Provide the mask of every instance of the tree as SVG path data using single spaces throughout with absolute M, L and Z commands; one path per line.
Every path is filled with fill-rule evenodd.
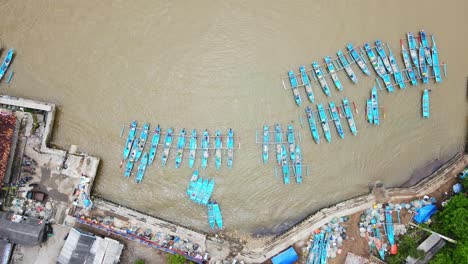
M 433 226 L 433 229 L 456 240 L 467 241 L 468 239 L 468 200 L 463 194 L 459 194 L 454 196 L 448 203 L 442 212 L 437 213 L 435 218 L 435 222 Z
M 184 264 L 186 260 L 183 256 L 176 254 L 168 254 L 167 257 L 167 263 L 170 264 Z
M 398 246 L 399 250 L 397 254 L 395 255 L 389 256 L 388 261 L 389 264 L 391 264 L 404 263 L 406 258 L 410 256 L 417 259 L 420 258 L 424 257 L 424 253 L 422 250 L 418 250 L 417 248 L 418 246 L 419 234 L 420 233 L 416 232 L 413 234 L 409 234 L 405 236 L 399 241 Z M 417 237 L 413 237 L 413 236 L 413 235 Z

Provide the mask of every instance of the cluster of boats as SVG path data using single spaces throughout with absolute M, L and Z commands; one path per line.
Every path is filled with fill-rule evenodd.
M 379 107 L 377 89 L 375 85 L 371 91 L 371 98 L 367 100 L 367 105 L 366 109 L 367 119 L 370 124 L 376 125 L 380 125 L 380 120 Z
M 7 54 L 3 62 L 0 67 L 0 81 L 3 78 L 10 65 L 14 54 L 14 50 L 12 49 L 10 49 Z M 7 81 L 8 83 L 10 78 L 11 79 L 12 72 L 11 71 L 10 76 Z
M 219 229 L 223 228 L 222 216 L 219 205 L 216 201 L 210 199 L 212 195 L 214 189 L 215 183 L 214 179 L 209 180 L 199 177 L 199 171 L 195 170 L 193 173 L 188 185 L 186 193 L 191 200 L 199 204 L 207 206 L 208 212 L 208 219 L 210 227 L 214 229 L 216 225 Z

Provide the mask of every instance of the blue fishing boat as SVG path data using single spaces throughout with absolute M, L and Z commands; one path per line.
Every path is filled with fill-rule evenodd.
M 404 48 L 403 40 L 400 40 L 400 44 L 402 49 L 402 55 L 406 70 L 406 73 L 409 80 L 410 78 L 411 83 L 413 86 L 417 85 L 417 80 L 415 74 L 411 65 L 410 57 L 409 56 L 408 50 Z
M 208 221 L 211 229 L 214 229 L 215 227 L 215 218 L 213 208 L 213 202 L 210 200 L 208 203 L 207 207 L 208 213 Z
M 295 101 L 298 106 L 301 106 L 302 101 L 298 90 L 298 83 L 294 73 L 292 72 L 294 71 L 289 71 L 288 73 L 289 79 L 292 89 L 293 94 Z
M 131 175 L 131 171 L 132 171 L 134 165 L 134 161 L 131 159 L 130 158 L 127 162 L 125 173 L 125 175 L 124 173 L 125 177 L 129 177 Z
M 333 101 L 332 100 L 329 104 L 330 109 L 329 109 L 331 118 L 334 122 L 338 133 L 341 138 L 344 138 L 344 131 L 340 121 L 340 117 L 336 107 Z
M 299 145 L 296 145 L 295 152 L 296 152 L 295 155 L 294 165 L 295 171 L 296 181 L 298 184 L 302 183 L 302 157 L 300 147 Z
M 14 50 L 12 49 L 10 49 L 3 62 L 1 66 L 0 67 L 0 80 L 2 79 L 8 69 L 9 66 L 12 60 L 14 54 Z
M 367 119 L 369 123 L 373 124 L 373 114 L 372 105 L 372 101 L 373 100 L 369 99 L 367 101 L 366 114 L 367 112 Z
M 377 56 L 376 55 L 369 44 L 370 43 L 365 43 L 364 46 L 364 50 L 365 50 L 374 69 L 378 75 L 382 77 L 386 75 L 386 71 L 381 58 Z
M 219 205 L 216 201 L 214 201 L 213 206 L 213 211 L 215 219 L 215 221 L 219 229 L 222 229 L 223 227 L 223 223 L 221 211 Z
M 339 79 L 332 61 L 331 59 L 332 58 L 328 56 L 324 58 L 328 71 L 330 74 L 334 83 L 336 88 L 341 91 L 343 90 L 343 87 L 340 80 Z
M 193 192 L 194 192 L 195 188 L 197 184 L 197 179 L 198 181 L 199 174 L 198 170 L 195 170 L 193 173 L 188 185 L 187 191 L 186 192 L 189 197 L 191 197 Z
M 232 128 L 230 128 L 228 132 L 227 143 L 227 162 L 228 168 L 232 168 L 233 164 L 234 148 L 234 137 Z
M 209 184 L 209 180 L 208 179 L 204 179 L 201 187 L 196 197 L 195 202 L 199 204 L 201 204 L 202 200 L 205 196 L 205 194 L 207 190 Z
M 195 185 L 195 186 L 192 191 L 190 197 L 191 200 L 195 201 L 202 189 L 203 182 L 203 178 L 201 177 L 199 177 Z
M 269 139 L 269 129 L 268 125 L 264 125 L 263 128 L 263 147 L 262 151 L 263 161 L 265 165 L 268 161 L 268 157 Z
M 283 176 L 284 182 L 285 184 L 289 184 L 290 182 L 290 172 L 289 168 L 288 157 L 286 148 L 282 143 L 281 148 L 282 152 L 281 159 L 281 164 Z
M 201 201 L 201 204 L 206 205 L 210 199 L 214 189 L 215 184 L 215 180 L 213 179 L 212 178 L 209 182 L 204 194 L 204 196 Z
M 424 118 L 429 118 L 430 116 L 430 107 L 429 92 L 426 88 L 423 92 L 422 101 L 422 113 Z
M 318 145 L 320 143 L 320 139 L 316 124 L 315 116 L 310 107 L 308 105 L 305 110 L 306 111 L 306 115 L 308 120 L 311 133 L 314 140 Z
M 386 227 L 386 231 L 389 243 L 391 247 L 391 250 L 390 250 L 392 254 L 396 254 L 397 249 L 396 247 L 394 235 L 394 229 L 393 225 L 392 214 L 389 208 L 386 208 L 385 217 Z
M 424 49 L 424 53 L 427 64 L 432 67 L 433 64 L 431 56 L 431 50 L 428 44 L 427 38 L 426 34 L 424 30 L 421 30 L 420 33 L 420 38 L 422 45 L 422 46 Z
M 310 80 L 308 75 L 307 74 L 304 66 L 300 66 L 300 70 L 302 82 L 305 88 L 306 92 L 307 95 L 311 103 L 312 102 L 313 104 L 314 100 L 314 96 Z
M 424 52 L 424 50 L 421 43 L 419 50 L 419 62 L 422 78 L 424 84 L 427 84 L 429 81 L 428 68 L 426 64 Z
M 389 59 L 393 72 L 395 81 L 396 81 L 401 89 L 404 89 L 406 85 L 405 86 L 405 81 L 403 77 L 402 72 L 400 72 L 399 68 L 392 51 L 388 44 L 387 46 L 389 50 Z
M 222 158 L 221 151 L 222 147 L 221 132 L 218 130 L 216 130 L 215 137 L 215 161 L 216 169 L 219 170 L 221 166 Z
M 201 142 L 202 148 L 202 158 L 201 165 L 203 169 L 206 169 L 208 161 L 209 155 L 209 135 L 207 130 L 205 130 L 203 134 L 202 143 Z
M 160 128 L 159 123 L 155 130 L 152 138 L 150 151 L 149 154 L 149 158 L 148 163 L 150 166 L 153 162 L 156 155 L 157 149 L 160 139 Z
M 337 53 L 339 59 L 342 67 L 344 68 L 346 73 L 353 83 L 357 83 L 358 81 L 358 79 L 351 67 L 349 63 L 341 50 L 338 50 Z
M 373 122 L 375 125 L 379 125 L 380 124 L 379 111 L 378 99 L 377 88 L 374 86 L 371 93 L 372 108 L 373 116 Z
M 287 136 L 287 140 L 289 145 L 289 149 L 291 160 L 292 161 L 296 160 L 295 159 L 295 145 L 294 130 L 293 126 L 290 124 L 289 126 L 288 124 Z
M 283 134 L 281 130 L 281 128 L 279 124 L 276 124 L 275 127 L 275 135 L 276 147 L 276 151 L 277 161 L 278 165 L 281 165 L 281 157 L 282 153 L 281 151 L 281 147 L 283 140 Z
M 348 51 L 349 51 L 352 58 L 357 64 L 364 74 L 370 76 L 370 72 L 364 60 L 363 59 L 355 49 L 351 43 L 350 42 L 347 46 Z
M 433 70 L 436 81 L 437 83 L 442 82 L 441 74 L 440 69 L 438 54 L 438 52 L 435 40 L 433 35 L 431 35 L 433 45 L 432 48 L 432 54 L 433 66 Z
M 189 146 L 189 167 L 192 168 L 195 162 L 196 157 L 197 145 L 197 134 L 196 129 L 193 129 L 191 135 Z
M 134 161 L 138 161 L 142 154 L 148 137 L 149 124 L 144 124 L 140 137 L 136 145 L 135 146 L 135 142 L 133 147 L 135 148 L 136 152 L 135 151 Z
M 136 136 L 137 125 L 137 121 L 133 121 L 130 126 L 130 130 L 126 141 L 124 150 L 123 154 L 123 158 L 124 160 L 127 159 L 130 153 L 132 146 L 134 140 Z
M 180 167 L 183 157 L 183 153 L 185 148 L 186 140 L 186 131 L 184 127 L 180 132 L 179 135 L 178 139 L 176 156 L 175 161 L 175 167 L 178 168 Z
M 313 62 L 312 65 L 315 75 L 317 78 L 324 92 L 327 96 L 330 96 L 330 91 L 328 85 L 324 76 L 322 68 L 315 62 Z
M 344 113 L 348 122 L 348 124 L 353 135 L 357 135 L 357 130 L 352 111 L 349 105 L 349 102 L 347 98 L 344 98 L 343 101 L 343 105 Z
M 136 178 L 136 183 L 140 183 L 142 180 L 144 176 L 146 168 L 148 164 L 148 152 L 145 152 L 143 155 L 142 159 L 138 168 L 138 170 Z
M 162 158 L 162 165 L 164 168 L 166 164 L 169 156 L 170 151 L 173 141 L 173 129 L 171 128 L 169 128 L 166 133 L 165 143 L 164 146 Z
M 417 71 L 419 75 L 419 62 L 417 50 L 417 45 L 412 32 L 407 32 L 407 37 L 409 50 L 410 52 L 410 56 L 414 65 L 417 70 Z
M 379 56 L 382 60 L 385 68 L 389 74 L 392 74 L 393 72 L 389 59 L 386 54 L 385 50 L 381 41 L 380 40 L 376 40 L 375 42 L 376 46 L 376 50 Z
M 322 128 L 324 132 L 325 137 L 329 143 L 330 141 L 331 143 L 331 134 L 328 122 L 328 118 L 325 111 L 324 110 L 322 104 L 318 104 L 317 106 L 319 115 L 319 118 L 321 122 Z

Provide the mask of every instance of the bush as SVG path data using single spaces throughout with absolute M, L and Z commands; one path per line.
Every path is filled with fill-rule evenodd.
M 134 263 L 135 264 L 145 264 L 145 260 L 141 259 L 137 259 Z
M 186 260 L 183 256 L 176 254 L 167 254 L 167 263 L 170 264 L 184 264 Z
M 417 249 L 419 241 L 421 237 L 420 237 L 418 232 L 413 232 L 415 233 L 411 235 L 409 234 L 403 237 L 398 243 L 398 247 L 399 251 L 396 255 L 389 256 L 388 260 L 387 260 L 389 264 L 394 264 L 405 263 L 405 259 L 409 256 L 410 256 L 417 259 L 420 258 L 424 257 L 424 252 L 421 250 Z

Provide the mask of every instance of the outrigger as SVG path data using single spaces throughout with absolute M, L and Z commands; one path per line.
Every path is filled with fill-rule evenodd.
M 355 49 L 351 43 L 348 43 L 347 46 L 348 51 L 349 51 L 352 58 L 358 65 L 362 72 L 368 76 L 370 76 L 370 72 L 364 60 Z
M 389 61 L 391 65 L 393 72 L 395 81 L 396 81 L 401 89 L 403 89 L 406 87 L 405 82 L 405 80 L 402 74 L 402 72 L 400 72 L 398 65 L 395 59 L 392 51 L 388 44 L 387 45 L 389 52 Z
M 436 43 L 432 34 L 431 36 L 433 45 L 432 47 L 432 51 L 433 69 L 435 78 L 437 83 L 442 82 L 442 80 L 440 70 L 438 54 Z
M 302 101 L 298 90 L 298 83 L 294 73 L 292 72 L 294 71 L 289 71 L 288 73 L 289 79 L 292 89 L 292 90 L 296 104 L 299 106 L 301 106 Z
M 209 135 L 207 130 L 205 130 L 203 134 L 202 142 L 201 147 L 202 145 L 202 160 L 201 165 L 203 169 L 206 169 L 208 161 L 209 155 Z
M 192 193 L 194 190 L 196 186 L 199 174 L 199 171 L 197 170 L 195 170 L 192 175 L 191 179 L 190 179 L 188 187 L 186 192 L 189 197 L 191 197 Z
M 222 158 L 221 151 L 222 146 L 221 133 L 219 130 L 216 130 L 215 139 L 215 161 L 216 169 L 219 170 L 221 166 L 221 162 Z
M 347 98 L 344 98 L 343 101 L 343 105 L 344 113 L 349 125 L 351 131 L 353 135 L 357 135 L 357 129 L 355 124 L 354 119 L 351 108 L 350 109 L 349 103 Z
M 414 86 L 418 84 L 417 81 L 415 74 L 411 65 L 411 63 L 408 51 L 404 46 L 403 40 L 400 40 L 400 44 L 402 49 L 402 55 L 406 70 L 406 73 L 411 82 L 412 85 Z
M 344 68 L 346 73 L 353 83 L 357 83 L 358 81 L 358 79 L 351 67 L 349 63 L 341 50 L 338 50 L 337 53 L 339 59 L 342 67 Z
M 429 92 L 426 88 L 423 92 L 422 99 L 422 112 L 423 118 L 429 118 L 430 116 L 430 107 Z
M 369 99 L 367 101 L 366 114 L 367 112 L 367 119 L 369 123 L 373 124 L 373 114 L 372 105 L 372 101 L 373 100 Z
M 386 54 L 385 50 L 381 41 L 380 40 L 376 40 L 375 42 L 376 46 L 376 50 L 378 54 L 382 60 L 385 67 L 385 68 L 389 74 L 392 74 L 393 72 L 389 59 Z
M 208 203 L 207 207 L 208 213 L 208 219 L 211 230 L 215 228 L 215 218 L 213 208 L 213 204 L 211 200 Z
M 148 165 L 151 165 L 153 162 L 156 155 L 157 149 L 160 139 L 160 126 L 159 123 L 155 130 L 152 138 L 150 151 L 149 154 Z
M 329 88 L 324 76 L 323 71 L 319 65 L 315 62 L 313 62 L 312 65 L 315 75 L 317 78 L 324 92 L 327 96 L 331 96 Z
M 290 157 L 291 157 L 291 161 L 294 161 L 295 159 L 295 145 L 294 130 L 293 126 L 291 124 L 289 125 L 288 126 L 287 135 L 287 139 L 289 147 Z
M 383 80 L 387 89 L 390 93 L 394 91 L 393 86 L 391 82 L 390 76 L 386 73 L 385 67 L 381 58 L 377 56 L 376 55 L 368 43 L 364 43 L 364 48 L 376 72 Z M 380 84 L 377 78 L 377 82 Z
M 294 164 L 294 172 L 296 177 L 296 181 L 298 184 L 302 183 L 302 156 L 301 152 L 300 147 L 299 145 L 296 145 L 295 152 L 295 160 L 293 160 Z
M 234 133 L 231 127 L 228 132 L 227 141 L 227 162 L 228 168 L 232 168 L 233 164 L 234 152 Z
M 213 179 L 211 179 L 208 184 L 203 197 L 202 198 L 200 203 L 203 205 L 207 205 L 207 204 L 210 199 L 214 189 L 215 184 L 215 180 Z
M 375 86 L 374 86 L 371 93 L 372 108 L 373 116 L 373 122 L 375 125 L 379 125 L 380 123 L 379 113 L 378 98 L 377 90 Z
M 196 157 L 197 145 L 197 138 L 198 140 L 196 129 L 192 129 L 192 131 L 189 146 L 189 167 L 192 168 L 195 162 Z
M 9 66 L 12 60 L 14 54 L 14 50 L 12 49 L 10 49 L 3 62 L 0 67 L 0 80 L 2 79 L 8 69 Z
M 426 84 L 429 82 L 428 69 L 427 65 L 426 64 L 424 52 L 424 48 L 423 48 L 422 44 L 420 44 L 419 53 L 419 61 L 421 72 L 422 79 L 424 84 Z
M 263 128 L 263 148 L 262 150 L 263 162 L 265 165 L 268 161 L 268 157 L 269 139 L 269 129 L 268 125 L 264 125 Z
M 124 175 L 125 177 L 129 177 L 131 174 L 132 168 L 133 170 L 134 163 L 133 159 L 130 158 L 127 162 L 126 169 Z
M 308 105 L 305 110 L 306 111 L 306 115 L 308 120 L 311 133 L 313 138 L 318 145 L 320 143 L 320 139 L 316 124 L 315 117 L 314 113 L 312 112 L 310 107 Z
M 432 67 L 433 63 L 431 56 L 431 50 L 428 44 L 427 38 L 426 34 L 424 30 L 421 30 L 420 33 L 420 39 L 422 44 L 423 50 L 424 48 L 424 53 L 427 64 Z
M 409 46 L 410 55 L 413 63 L 418 73 L 418 75 L 420 74 L 419 71 L 419 63 L 417 49 L 417 45 L 412 32 L 407 32 L 408 48 Z
M 304 85 L 306 93 L 310 101 L 310 102 L 314 103 L 314 96 L 310 80 L 308 75 L 307 74 L 304 66 L 300 66 L 300 70 L 302 83 Z
M 281 157 L 282 153 L 281 146 L 283 142 L 283 135 L 281 130 L 281 126 L 278 124 L 276 124 L 275 127 L 275 133 L 276 149 L 277 161 L 278 165 L 281 165 Z
M 137 125 L 137 121 L 133 121 L 130 126 L 130 130 L 126 141 L 125 146 L 123 153 L 123 160 L 127 159 L 130 153 L 132 146 L 134 140 L 136 136 Z
M 321 122 L 322 128 L 324 132 L 325 137 L 329 143 L 330 141 L 331 143 L 331 135 L 328 122 L 328 118 L 325 111 L 324 110 L 322 104 L 318 104 L 317 106 L 319 114 L 319 117 Z
M 219 204 L 215 201 L 214 200 L 213 207 L 213 211 L 215 219 L 215 221 L 219 229 L 223 229 L 223 223 L 221 211 L 219 207 Z
M 141 156 L 142 153 L 146 143 L 148 136 L 149 124 L 145 123 L 141 132 L 140 137 L 138 141 L 134 141 L 133 147 L 135 151 L 134 156 L 134 161 L 138 161 Z
M 186 142 L 186 131 L 184 127 L 180 132 L 179 134 L 177 148 L 177 152 L 175 160 L 175 167 L 178 168 L 180 167 L 182 160 Z
M 337 89 L 340 91 L 344 90 L 340 80 L 339 79 L 334 66 L 332 62 L 331 57 L 328 56 L 324 58 L 324 60 L 327 66 L 327 68 Z
M 136 178 L 136 183 L 140 183 L 142 180 L 144 176 L 146 168 L 148 164 L 148 154 L 146 151 L 143 155 L 142 159 L 138 168 L 138 170 Z
M 330 109 L 329 109 L 331 118 L 334 122 L 338 133 L 341 138 L 344 138 L 344 132 L 340 121 L 340 117 L 333 101 L 332 100 L 329 104 Z
M 286 148 L 282 143 L 281 145 L 281 163 L 283 175 L 284 182 L 285 184 L 289 184 L 290 182 L 290 174 L 288 161 L 288 157 Z
M 162 158 L 162 165 L 164 168 L 167 162 L 170 151 L 172 145 L 173 139 L 173 129 L 171 128 L 170 127 L 167 131 L 165 141 Z

